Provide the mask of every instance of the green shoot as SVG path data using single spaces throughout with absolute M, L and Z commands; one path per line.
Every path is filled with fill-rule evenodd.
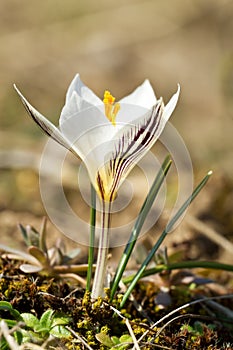
M 121 309 L 123 307 L 130 294 L 138 281 L 142 276 L 147 266 L 155 254 L 168 233 L 170 232 L 175 224 L 185 211 L 207 182 L 209 178 L 212 174 L 211 170 L 203 179 L 196 188 L 191 195 L 184 203 L 167 225 L 158 240 L 154 246 L 151 250 L 147 257 L 142 264 L 140 268 L 134 277 L 127 290 L 124 296 L 120 305 Z
M 160 189 L 166 175 L 170 167 L 172 162 L 169 154 L 165 159 L 156 177 L 146 198 L 143 204 L 140 212 L 138 216 L 127 244 L 119 264 L 112 283 L 111 292 L 110 296 L 112 300 L 117 289 L 120 281 L 125 270 L 127 264 L 130 257 L 139 235 L 142 227 L 149 212 L 151 208 Z

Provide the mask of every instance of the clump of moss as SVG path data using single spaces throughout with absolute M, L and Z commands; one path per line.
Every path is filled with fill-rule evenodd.
M 140 345 L 140 349 L 170 348 L 175 349 L 197 349 L 210 350 L 231 349 L 226 344 L 233 343 L 232 324 L 229 320 L 225 323 L 221 323 L 215 317 L 211 318 L 201 304 L 197 304 L 188 309 L 182 310 L 178 316 L 185 316 L 174 320 L 160 332 L 161 328 L 150 329 L 151 324 L 181 305 L 197 297 L 198 293 L 207 293 L 204 287 L 174 286 L 169 290 L 170 304 L 163 308 L 159 308 L 155 301 L 160 290 L 152 283 L 138 283 L 134 291 L 134 302 L 128 301 L 121 311 L 121 318 L 115 311 L 119 306 L 123 295 L 118 294 L 110 305 L 108 290 L 105 298 L 100 298 L 93 303 L 89 292 L 68 280 L 52 278 L 35 273 L 31 275 L 25 274 L 19 269 L 20 262 L 5 258 L 0 261 L 1 278 L 0 283 L 0 300 L 10 302 L 13 307 L 21 313 L 30 312 L 39 319 L 46 310 L 50 309 L 67 316 L 69 323 L 68 328 L 72 331 L 69 338 L 56 339 L 56 349 L 73 349 L 82 350 L 86 348 L 80 339 L 84 340 L 92 349 L 106 350 L 118 345 L 118 349 L 132 349 L 132 339 L 125 321 L 128 319 L 132 330 L 137 340 L 146 333 Z M 11 316 L 0 310 L 0 317 L 4 319 Z M 166 322 L 159 324 L 159 328 L 163 326 Z M 54 348 L 54 343 L 50 348 L 47 344 L 48 349 Z M 136 302 L 140 307 L 135 307 Z

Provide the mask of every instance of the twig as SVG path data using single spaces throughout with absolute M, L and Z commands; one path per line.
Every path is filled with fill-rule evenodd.
M 202 298 L 197 300 L 195 300 L 189 303 L 187 303 L 177 308 L 166 315 L 156 322 L 151 326 L 151 330 L 156 327 L 166 319 L 168 318 L 179 311 L 180 311 L 195 304 L 204 302 L 208 300 L 218 300 L 222 299 L 233 298 L 233 294 L 229 294 L 227 295 L 219 296 L 206 298 Z M 148 330 L 138 339 L 138 343 L 147 335 L 150 330 Z
M 89 350 L 93 350 L 93 348 L 91 348 L 85 340 L 74 331 L 70 327 L 66 326 L 65 328 L 70 331 L 71 334 L 76 338 Z
M 86 280 L 79 276 L 79 275 L 72 273 L 69 273 L 65 274 L 60 274 L 59 276 L 63 278 L 69 278 L 77 280 L 83 287 L 86 287 Z
M 214 242 L 220 246 L 225 250 L 226 250 L 232 254 L 233 254 L 233 244 L 228 240 L 220 234 L 217 231 L 210 227 L 206 224 L 198 219 L 190 215 L 187 215 L 185 220 L 187 224 L 207 237 Z
M 0 328 L 1 332 L 3 335 L 10 348 L 10 349 L 15 350 L 19 350 L 18 344 L 16 343 L 14 339 L 10 334 L 9 328 L 8 327 L 5 321 L 3 320 L 1 320 L 0 324 Z
M 130 320 L 126 319 L 125 323 L 128 329 L 133 341 L 134 345 L 134 347 L 136 350 L 140 350 L 138 343 L 133 331 L 129 321 Z

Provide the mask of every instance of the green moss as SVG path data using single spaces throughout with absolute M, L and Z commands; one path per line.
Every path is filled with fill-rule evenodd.
M 109 295 L 92 303 L 90 293 L 75 285 L 65 281 L 38 275 L 29 276 L 22 273 L 19 269 L 19 264 L 12 260 L 3 259 L 0 266 L 2 273 L 0 281 L 0 299 L 10 302 L 15 309 L 21 313 L 30 312 L 39 319 L 46 310 L 51 309 L 69 317 L 69 327 L 80 337 L 85 340 L 92 349 L 105 350 L 110 349 L 96 338 L 97 334 L 107 337 L 112 341 L 118 339 L 123 339 L 122 336 L 129 337 L 129 332 L 124 320 L 116 315 L 111 307 L 118 309 L 122 298 L 121 294 L 116 295 L 111 305 L 109 303 Z M 187 326 L 182 329 L 182 319 L 174 322 L 156 338 L 156 329 L 148 333 L 143 340 L 144 344 L 141 350 L 154 349 L 157 345 L 176 349 L 182 348 L 193 350 L 199 348 L 206 350 L 217 350 L 224 349 L 224 342 L 232 343 L 231 329 L 223 326 L 214 328 L 204 323 L 194 323 L 198 320 L 198 316 L 196 320 L 184 318 Z M 169 292 L 172 303 L 168 308 L 156 310 L 155 300 L 158 290 L 157 286 L 140 283 L 135 287 L 134 298 L 143 309 L 143 315 L 137 311 L 131 302 L 125 303 L 125 308 L 121 310 L 121 314 L 129 319 L 136 339 L 146 332 L 150 326 L 149 319 L 155 322 L 179 306 L 191 301 L 199 293 L 207 295 L 205 288 L 199 287 L 189 288 L 189 286 L 173 286 Z M 73 334 L 67 339 L 59 339 L 56 348 L 62 348 L 76 350 L 85 350 L 84 346 Z M 194 313 L 201 316 L 206 316 L 206 310 L 198 304 L 194 307 L 183 310 L 180 314 Z M 0 310 L 0 318 L 10 318 L 9 314 Z

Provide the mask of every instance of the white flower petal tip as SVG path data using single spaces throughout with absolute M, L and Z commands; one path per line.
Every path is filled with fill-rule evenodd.
M 165 105 L 163 118 L 165 121 L 169 121 L 168 120 L 172 114 L 177 104 L 179 98 L 181 87 L 180 89 L 180 84 L 177 84 L 177 89 L 176 93 L 172 96 L 168 103 Z
M 45 133 L 64 147 L 69 150 L 76 155 L 76 154 L 70 145 L 69 141 L 63 136 L 59 129 L 55 127 L 52 123 L 33 107 L 22 94 L 15 84 L 13 86 L 16 91 L 18 94 L 25 108 L 28 113 L 36 123 Z
M 89 88 L 83 83 L 80 77 L 80 74 L 76 74 L 69 87 L 66 96 L 66 104 L 70 102 L 68 101 L 72 98 L 73 94 L 76 94 L 80 100 L 83 100 L 92 105 L 98 106 L 98 105 L 102 104 L 102 102 L 100 98 Z
M 137 105 L 148 109 L 152 107 L 156 102 L 156 97 L 153 89 L 148 79 L 147 79 L 130 94 L 119 101 L 121 103 L 135 105 Z

